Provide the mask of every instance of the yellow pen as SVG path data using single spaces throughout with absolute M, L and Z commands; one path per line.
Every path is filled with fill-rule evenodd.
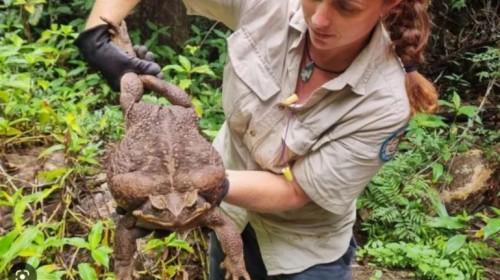
M 284 168 L 283 167 L 282 172 L 284 177 L 288 182 L 292 182 L 293 180 L 293 175 L 291 170 L 289 166 L 288 166 Z

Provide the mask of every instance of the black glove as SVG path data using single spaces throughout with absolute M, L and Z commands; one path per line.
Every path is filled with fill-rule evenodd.
M 225 177 L 222 185 L 223 191 L 221 192 L 221 196 L 216 199 L 216 202 L 215 200 L 216 205 L 220 206 L 221 203 L 227 195 L 229 191 L 230 184 L 228 179 Z
M 118 48 L 111 40 L 108 30 L 108 24 L 102 24 L 84 31 L 78 36 L 74 43 L 79 49 L 82 55 L 89 65 L 99 71 L 111 86 L 113 90 L 120 91 L 120 79 L 125 73 L 132 72 L 139 74 L 157 75 L 162 72 L 160 66 L 156 63 L 148 61 L 135 57 L 128 56 L 125 52 Z
M 220 203 L 227 195 L 229 191 L 230 183 L 228 179 L 227 180 L 227 176 L 224 180 L 223 187 L 224 189 L 222 193 L 221 199 L 219 203 L 220 205 Z

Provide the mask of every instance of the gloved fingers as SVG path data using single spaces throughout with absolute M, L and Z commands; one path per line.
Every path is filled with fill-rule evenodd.
M 157 63 L 148 61 L 143 59 L 135 58 L 130 58 L 132 59 L 129 65 L 133 65 L 132 69 L 129 69 L 138 74 L 142 74 L 153 75 L 155 76 L 161 72 L 161 68 Z
M 135 45 L 133 48 L 138 58 L 147 60 L 148 61 L 154 62 L 155 58 L 155 57 L 154 53 L 150 52 L 146 46 L 142 45 Z
M 155 57 L 154 53 L 153 53 L 149 51 L 145 54 L 144 59 L 148 61 L 153 62 L 155 61 Z
M 147 47 L 143 45 L 135 45 L 133 48 L 138 58 L 151 62 L 155 62 L 155 54 L 147 49 Z M 164 75 L 163 76 L 163 72 L 159 71 L 156 75 L 159 79 L 163 79 Z
M 139 58 L 144 59 L 145 56 L 148 51 L 147 47 L 143 45 L 139 46 L 139 47 L 137 52 L 136 52 Z

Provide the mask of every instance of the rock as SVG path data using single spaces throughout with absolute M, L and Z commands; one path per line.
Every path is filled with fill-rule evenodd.
M 498 162 L 488 162 L 485 157 L 484 152 L 480 150 L 474 149 L 465 153 L 457 155 L 450 163 L 447 167 L 453 178 L 451 184 L 444 189 L 440 195 L 442 200 L 450 214 L 455 214 L 460 213 L 464 210 L 469 213 L 473 212 L 479 207 L 491 199 L 487 194 L 494 186 L 494 177 L 498 177 Z

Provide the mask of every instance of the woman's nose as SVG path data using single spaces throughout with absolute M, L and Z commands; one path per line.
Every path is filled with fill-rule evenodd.
M 316 10 L 311 19 L 311 22 L 314 28 L 320 29 L 322 28 L 326 28 L 330 25 L 331 21 L 330 16 L 331 18 L 331 13 L 329 13 L 329 9 L 326 7 L 322 7 L 322 5 L 316 9 Z

